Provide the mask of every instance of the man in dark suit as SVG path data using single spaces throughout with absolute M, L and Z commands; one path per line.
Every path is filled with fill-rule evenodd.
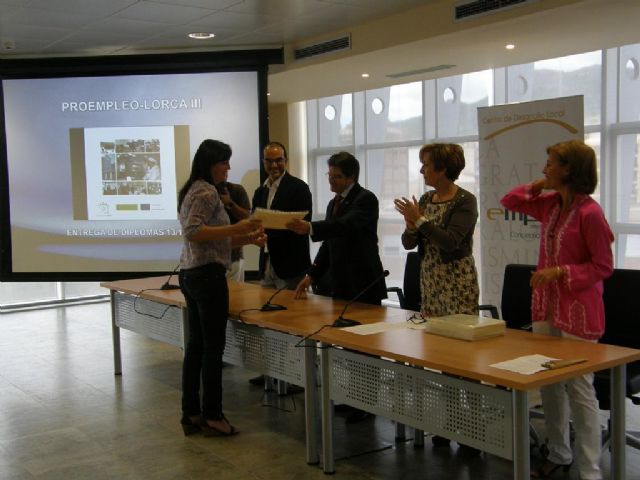
M 325 220 L 310 222 L 299 220 L 292 221 L 286 226 L 291 230 L 301 235 L 310 234 L 313 241 L 323 242 L 307 275 L 301 280 L 296 289 L 296 298 L 302 298 L 311 284 L 317 285 L 322 278 L 326 291 L 319 290 L 319 293 L 347 300 L 351 300 L 364 291 L 358 301 L 365 303 L 380 305 L 382 299 L 387 297 L 382 265 L 378 249 L 377 225 L 379 214 L 379 207 L 377 197 L 358 183 L 359 163 L 354 156 L 346 152 L 341 152 L 331 156 L 328 161 L 329 170 L 328 176 L 331 189 L 336 195 L 328 204 Z M 356 423 L 371 416 L 368 412 L 354 408 L 342 406 L 348 413 L 346 423 Z
M 351 153 L 341 152 L 331 156 L 328 161 L 329 171 L 328 176 L 331 189 L 336 195 L 328 204 L 325 220 L 312 222 L 297 220 L 290 222 L 287 228 L 301 235 L 310 234 L 313 241 L 323 242 L 309 271 L 297 286 L 296 295 L 299 299 L 311 284 L 315 284 L 326 274 L 328 293 L 331 297 L 351 300 L 379 277 L 381 279 L 359 297 L 358 301 L 378 305 L 387 297 L 382 265 L 379 255 L 378 246 L 377 225 L 379 214 L 378 200 L 374 194 L 358 184 L 359 162 Z
M 281 211 L 307 211 L 305 221 L 311 221 L 312 197 L 308 185 L 303 181 L 291 175 L 287 171 L 288 159 L 285 147 L 280 142 L 270 142 L 263 150 L 263 165 L 268 176 L 263 185 L 255 191 L 252 202 L 253 209 L 264 208 Z M 294 289 L 308 270 L 311 263 L 308 235 L 299 235 L 287 230 L 266 229 L 266 233 L 268 237 L 267 246 L 260 251 L 260 272 L 263 286 Z
M 281 211 L 307 211 L 305 221 L 311 221 L 312 197 L 308 184 L 287 172 L 288 160 L 286 149 L 280 142 L 269 142 L 263 150 L 263 165 L 268 177 L 263 184 L 255 191 L 252 202 L 253 209 L 264 208 Z M 299 235 L 287 230 L 264 229 L 268 237 L 266 247 L 261 249 L 259 264 L 262 286 L 294 290 L 311 265 L 308 235 Z M 261 375 L 248 381 L 253 385 L 264 385 L 269 389 L 269 380 Z M 282 391 L 286 391 L 287 387 L 283 382 L 284 387 Z M 288 389 L 293 392 L 292 385 Z

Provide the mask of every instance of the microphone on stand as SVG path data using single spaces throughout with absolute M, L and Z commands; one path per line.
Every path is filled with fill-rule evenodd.
M 271 301 L 278 294 L 287 287 L 283 287 L 283 288 L 278 289 L 267 301 L 260 309 L 260 311 L 266 312 L 271 311 L 277 311 L 284 310 L 288 309 L 285 306 L 277 304 L 272 304 Z
M 389 275 L 389 270 L 384 270 L 376 279 L 367 286 L 351 300 L 345 305 L 342 311 L 337 319 L 333 322 L 334 323 L 330 326 L 338 328 L 353 326 L 358 325 L 362 323 L 352 319 L 344 318 L 343 316 L 349 306 L 353 303 L 378 282 Z
M 181 288 L 179 286 L 174 284 L 170 284 L 170 281 L 172 277 L 177 271 L 179 268 L 179 264 L 178 264 L 169 276 L 167 280 L 160 288 L 160 290 L 176 290 Z

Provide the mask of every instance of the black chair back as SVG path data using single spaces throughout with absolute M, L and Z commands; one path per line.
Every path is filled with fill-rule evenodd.
M 604 343 L 635 348 L 640 348 L 640 329 L 637 324 L 638 310 L 634 297 L 640 293 L 640 270 L 615 269 L 612 275 L 604 281 L 604 289 L 603 298 L 605 310 L 605 332 L 600 342 Z
M 637 324 L 638 314 L 636 304 L 633 299 L 640 291 L 640 270 L 615 269 L 611 277 L 604 281 L 604 287 L 603 298 L 605 310 L 605 332 L 600 341 L 602 343 L 640 349 L 640 329 Z M 602 409 L 608 410 L 610 405 L 609 398 L 609 380 L 608 371 L 596 372 L 594 383 Z M 626 386 L 626 396 L 634 395 L 640 392 L 640 362 L 633 362 L 627 365 Z M 634 404 L 640 400 L 634 399 Z
M 407 310 L 420 311 L 421 301 L 420 276 L 421 257 L 418 251 L 412 251 L 407 254 L 404 275 L 403 284 L 404 304 L 400 307 Z
M 502 318 L 506 323 L 507 328 L 523 329 L 529 329 L 531 325 L 531 300 L 532 292 L 530 284 L 531 273 L 536 270 L 536 265 L 514 264 L 507 264 L 505 269 L 501 301 Z

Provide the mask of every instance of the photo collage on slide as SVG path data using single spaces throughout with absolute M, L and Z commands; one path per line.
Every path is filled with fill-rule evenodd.
M 100 141 L 100 151 L 102 162 L 102 195 L 161 195 L 162 191 L 160 151 L 160 138 L 129 138 L 127 139 L 116 139 L 112 142 Z

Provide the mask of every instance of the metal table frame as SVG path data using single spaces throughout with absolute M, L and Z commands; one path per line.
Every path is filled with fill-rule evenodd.
M 350 350 L 323 345 L 321 352 L 321 392 L 323 469 L 326 474 L 335 474 L 333 446 L 333 400 L 344 403 L 416 428 L 459 441 L 482 450 L 513 461 L 513 479 L 518 480 L 530 480 L 529 417 L 528 392 L 482 384 L 478 382 L 376 357 Z M 611 480 L 626 479 L 625 462 L 625 399 L 624 390 L 626 368 L 625 364 L 612 368 L 611 398 L 612 441 L 611 450 Z
M 317 423 L 318 412 L 316 391 L 317 379 L 316 358 L 316 342 L 308 339 L 303 342 L 304 349 L 296 347 L 301 337 L 231 320 L 227 325 L 227 342 L 223 359 L 228 363 L 250 369 L 271 377 L 304 387 L 305 394 L 306 458 L 307 464 L 319 464 L 319 458 L 317 440 Z M 175 306 L 165 311 L 169 305 L 112 290 L 111 297 L 112 326 L 115 375 L 122 375 L 120 328 L 126 329 L 153 339 L 184 349 L 188 336 L 186 309 Z M 161 320 L 148 315 L 159 316 L 164 312 Z

